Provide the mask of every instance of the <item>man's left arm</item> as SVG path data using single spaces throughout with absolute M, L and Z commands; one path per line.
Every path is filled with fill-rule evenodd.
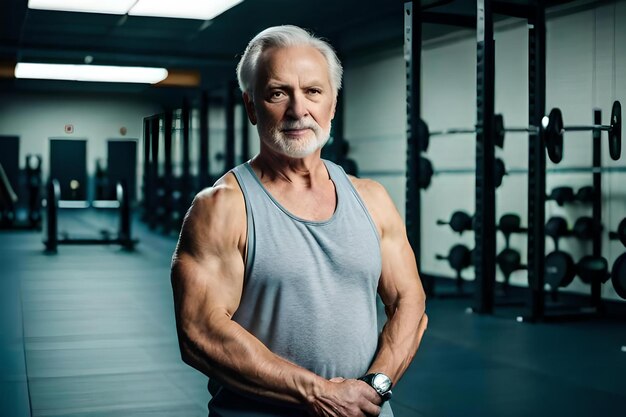
M 387 192 L 380 184 L 367 180 L 355 180 L 361 183 L 357 187 L 367 206 L 379 230 L 381 241 L 382 270 L 378 291 L 385 306 L 385 311 L 388 319 L 381 333 L 377 354 L 367 373 L 383 373 L 389 377 L 395 385 L 405 372 L 415 355 L 427 326 L 428 319 L 425 313 L 425 294 L 418 273 L 414 255 L 406 234 L 404 223 Z

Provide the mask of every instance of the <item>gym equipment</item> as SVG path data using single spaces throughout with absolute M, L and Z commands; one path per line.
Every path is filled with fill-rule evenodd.
M 598 124 L 590 125 L 565 126 L 560 108 L 553 108 L 547 117 L 542 120 L 542 126 L 516 127 L 505 127 L 503 116 L 498 114 L 494 116 L 495 131 L 494 144 L 502 149 L 504 142 L 505 132 L 528 132 L 543 135 L 550 160 L 555 163 L 559 163 L 563 157 L 563 137 L 565 131 L 606 131 L 610 134 L 608 139 L 610 156 L 614 160 L 619 160 L 621 153 L 621 136 L 622 132 L 621 111 L 621 105 L 619 101 L 615 101 L 612 106 L 611 125 L 602 125 Z M 429 138 L 429 136 L 480 133 L 480 129 L 477 125 L 474 129 L 465 128 L 457 129 L 449 129 L 430 132 L 426 123 L 421 119 L 418 128 L 425 138 Z M 429 139 L 423 141 L 422 152 L 428 148 Z
M 504 277 L 503 288 L 505 292 L 509 285 L 510 277 L 514 271 L 527 268 L 521 262 L 521 256 L 520 252 L 514 249 L 507 247 L 500 252 L 496 257 L 496 263 L 502 272 Z
M 626 299 L 626 252 L 617 258 L 612 267 L 611 272 L 611 281 L 615 291 L 621 298 Z
M 590 255 L 586 255 L 581 258 L 576 265 L 576 275 L 586 284 L 590 284 L 593 282 L 598 282 L 603 283 L 607 282 L 610 276 L 608 272 L 608 263 L 606 259 L 602 257 L 598 257 Z
M 612 240 L 619 240 L 625 247 L 626 245 L 626 218 L 625 218 L 619 223 L 617 231 L 613 232 L 612 230 L 609 234 L 609 238 Z
M 592 204 L 594 200 L 595 194 L 595 192 L 593 186 L 585 186 L 580 188 L 577 192 L 575 197 L 576 201 L 577 201 L 584 204 Z
M 47 185 L 47 224 L 45 245 L 47 253 L 56 253 L 58 245 L 120 245 L 127 250 L 133 250 L 138 240 L 132 238 L 131 227 L 131 212 L 129 196 L 125 182 L 119 182 L 116 186 L 119 215 L 118 231 L 117 236 L 113 237 L 104 232 L 100 238 L 95 237 L 73 238 L 67 235 L 59 236 L 58 229 L 58 213 L 59 203 L 61 196 L 61 188 L 58 180 L 52 178 Z
M 611 114 L 611 125 L 605 125 L 596 124 L 592 125 L 564 126 L 561 110 L 557 108 L 552 109 L 549 115 L 547 126 L 545 129 L 545 139 L 549 157 L 554 163 L 558 163 L 562 160 L 563 154 L 563 131 L 608 131 L 609 154 L 613 160 L 618 160 L 621 155 L 621 137 L 622 133 L 621 110 L 621 105 L 618 100 L 613 103 Z
M 555 250 L 547 255 L 545 259 L 545 283 L 549 285 L 552 290 L 555 290 L 560 287 L 566 287 L 573 281 L 576 275 L 576 267 L 571 255 L 563 251 Z
M 582 240 L 589 240 L 594 238 L 596 234 L 601 232 L 602 228 L 597 226 L 596 225 L 591 217 L 584 216 L 577 219 L 571 231 L 572 235 Z
M 437 171 L 433 166 L 429 159 L 428 159 L 420 155 L 419 174 L 419 185 L 420 189 L 428 189 L 431 183 L 432 176 L 441 173 L 447 173 L 450 171 Z M 494 184 L 497 189 L 502 184 L 503 178 L 507 173 L 505 165 L 502 159 L 496 157 L 494 168 Z
M 557 187 L 552 190 L 548 196 L 546 196 L 546 200 L 552 200 L 556 202 L 559 206 L 563 206 L 566 202 L 567 203 L 571 202 L 575 200 L 575 195 L 572 187 L 564 186 L 561 187 Z
M 462 234 L 466 231 L 473 230 L 473 217 L 463 211 L 455 211 L 451 216 L 450 220 L 446 222 L 447 221 L 441 220 L 437 220 L 437 225 L 449 225 L 453 231 Z
M 560 238 L 569 236 L 570 234 L 566 220 L 563 217 L 555 216 L 549 219 L 545 226 L 545 231 L 546 235 L 552 238 L 554 242 L 555 247 L 558 251 L 558 242 Z
M 462 270 L 468 268 L 472 263 L 472 251 L 464 245 L 458 243 L 451 248 L 447 256 L 436 254 L 436 260 L 447 260 L 450 266 L 456 273 L 456 285 L 458 293 L 463 294 L 463 280 L 461 274 Z
M 502 232 L 505 238 L 505 248 L 509 249 L 510 235 L 516 233 L 526 233 L 528 229 L 521 227 L 521 219 L 519 215 L 511 213 L 508 213 L 501 216 L 497 228 L 499 230 Z

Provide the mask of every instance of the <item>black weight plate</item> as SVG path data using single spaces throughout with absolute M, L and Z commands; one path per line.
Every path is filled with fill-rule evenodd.
M 545 283 L 549 284 L 551 288 L 566 287 L 572 282 L 576 274 L 576 270 L 574 262 L 572 258 L 568 253 L 561 251 L 553 251 L 546 256 L 545 263 Z
M 452 214 L 449 224 L 453 231 L 461 233 L 468 230 L 472 230 L 472 218 L 465 212 L 461 211 L 457 211 Z
M 513 249 L 508 248 L 499 253 L 496 258 L 496 261 L 507 281 L 511 274 L 516 270 L 520 269 L 521 261 L 521 256 L 519 252 Z
M 505 128 L 502 114 L 496 114 L 494 117 L 494 127 L 495 137 L 494 139 L 495 145 L 501 149 L 503 149 L 505 136 Z
M 497 189 L 502 183 L 503 178 L 506 174 L 506 170 L 505 165 L 502 159 L 498 158 L 497 157 L 495 161 L 494 172 L 494 184 Z
M 420 151 L 425 153 L 428 149 L 429 145 L 429 130 L 427 125 L 425 121 L 421 119 L 419 119 L 418 125 L 417 127 L 418 131 L 417 133 L 421 140 L 420 145 Z
M 621 298 L 626 299 L 626 252 L 618 257 L 613 266 L 611 272 L 611 278 L 613 286 L 616 292 Z
M 584 240 L 588 240 L 594 238 L 596 227 L 594 226 L 594 222 L 592 218 L 587 216 L 584 216 L 577 219 L 573 227 L 573 234 L 579 239 Z
M 420 156 L 419 185 L 420 189 L 427 189 L 430 185 L 432 177 L 434 172 L 432 164 L 428 159 Z
M 619 160 L 621 155 L 621 140 L 622 132 L 621 109 L 621 105 L 619 101 L 615 101 L 612 106 L 611 119 L 610 125 L 612 129 L 609 132 L 609 151 L 610 155 L 613 160 Z
M 559 206 L 563 206 L 565 203 L 572 202 L 575 198 L 574 192 L 572 187 L 563 186 L 561 187 L 557 187 L 552 190 L 548 198 L 552 200 L 556 201 Z
M 505 214 L 500 218 L 498 226 L 500 231 L 505 235 L 517 232 L 521 229 L 521 220 L 520 215 L 508 213 L 510 214 Z
M 606 259 L 602 257 L 598 257 L 587 255 L 580 259 L 576 266 L 576 273 L 584 283 L 589 284 L 593 282 L 605 282 L 608 276 L 608 264 Z
M 548 221 L 545 226 L 545 231 L 546 235 L 552 237 L 553 239 L 557 239 L 562 237 L 568 235 L 568 230 L 567 223 L 565 219 L 561 217 L 555 216 L 556 217 L 551 217 Z
M 561 111 L 557 108 L 555 108 L 550 111 L 548 125 L 545 131 L 545 140 L 549 158 L 552 162 L 556 164 L 560 163 L 563 157 L 563 120 Z
M 594 194 L 594 190 L 592 186 L 584 186 L 579 189 L 576 194 L 576 200 L 583 203 L 589 203 L 589 204 L 593 202 Z
M 452 268 L 456 271 L 460 271 L 466 268 L 471 264 L 470 251 L 465 245 L 457 244 L 452 247 L 449 253 L 448 258 L 449 263 Z
M 626 218 L 624 218 L 620 223 L 618 226 L 617 235 L 621 243 L 625 246 L 626 246 Z

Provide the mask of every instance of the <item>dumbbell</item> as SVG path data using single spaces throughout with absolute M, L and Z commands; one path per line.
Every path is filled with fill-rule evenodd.
M 608 269 L 608 263 L 606 259 L 602 257 L 599 257 L 588 255 L 581 258 L 576 265 L 576 273 L 583 282 L 587 284 L 590 284 L 594 282 L 599 282 L 603 283 L 607 282 L 610 276 Z
M 521 256 L 519 251 L 510 248 L 506 248 L 496 256 L 496 262 L 502 272 L 504 276 L 505 286 L 508 286 L 509 280 L 512 273 L 518 270 L 524 269 L 527 267 L 521 264 Z
M 577 201 L 586 204 L 592 203 L 594 196 L 594 190 L 592 186 L 587 186 L 581 187 L 575 194 L 572 187 L 564 186 L 560 187 L 557 187 L 552 190 L 549 195 L 546 196 L 546 200 L 554 200 L 560 206 Z
M 455 211 L 451 216 L 450 221 L 437 220 L 437 225 L 449 225 L 452 230 L 460 234 L 466 231 L 473 230 L 473 217 L 463 211 Z
M 438 254 L 435 256 L 437 260 L 447 260 L 449 265 L 456 273 L 456 286 L 458 291 L 462 293 L 463 287 L 463 281 L 461 272 L 472 264 L 473 251 L 461 244 L 457 244 L 451 248 L 447 256 L 440 255 Z
M 626 245 L 626 218 L 625 218 L 619 223 L 617 231 L 611 231 L 609 234 L 609 238 L 612 240 L 619 240 L 625 247 Z
M 502 215 L 499 221 L 497 229 L 501 231 L 505 237 L 505 248 L 509 248 L 510 235 L 516 233 L 523 233 L 527 232 L 527 228 L 521 227 L 521 219 L 519 215 L 511 213 L 506 214 Z
M 602 227 L 597 226 L 591 217 L 583 216 L 577 219 L 572 229 L 570 231 L 566 221 L 563 217 L 555 216 L 550 218 L 546 224 L 545 229 L 546 235 L 552 238 L 557 249 L 558 249 L 558 240 L 563 237 L 575 236 L 577 239 L 586 240 L 592 239 L 595 235 L 601 231 Z
M 549 285 L 551 289 L 555 290 L 560 287 L 566 287 L 573 281 L 576 275 L 576 266 L 570 254 L 566 252 L 557 249 L 546 256 L 544 264 L 544 282 Z
M 626 299 L 626 253 L 624 253 L 618 257 L 614 263 L 611 270 L 611 280 L 613 287 L 615 291 L 621 298 Z

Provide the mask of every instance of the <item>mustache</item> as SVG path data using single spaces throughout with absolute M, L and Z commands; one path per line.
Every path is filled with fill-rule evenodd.
M 311 129 L 316 130 L 321 128 L 314 121 L 310 120 L 298 120 L 296 121 L 286 121 L 281 123 L 278 130 L 290 130 Z

